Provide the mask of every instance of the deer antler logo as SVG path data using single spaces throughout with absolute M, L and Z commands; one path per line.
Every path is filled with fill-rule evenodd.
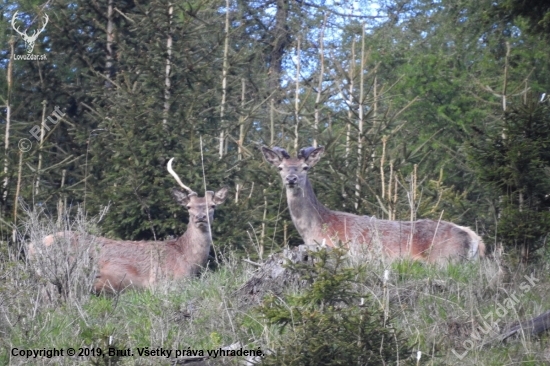
M 16 27 L 15 22 L 17 17 L 18 11 L 16 11 L 12 17 L 11 24 L 13 28 L 18 34 L 22 36 L 23 39 L 26 44 L 27 54 L 31 54 L 34 48 L 35 42 L 40 34 L 44 31 L 49 19 L 47 14 L 44 15 L 44 24 L 40 30 L 34 30 L 32 35 L 28 35 L 24 32 L 19 31 L 19 27 Z

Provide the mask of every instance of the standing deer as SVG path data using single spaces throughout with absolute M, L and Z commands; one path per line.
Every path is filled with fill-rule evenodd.
M 311 147 L 301 149 L 296 158 L 292 158 L 285 149 L 277 147 L 271 149 L 262 146 L 262 151 L 266 161 L 278 169 L 285 186 L 289 210 L 294 224 L 306 245 L 325 244 L 332 247 L 342 243 L 355 250 L 366 246 L 370 250 L 377 245 L 389 260 L 401 257 L 409 257 L 416 260 L 423 260 L 427 262 L 440 263 L 450 260 L 472 259 L 484 255 L 485 247 L 480 237 L 467 227 L 462 227 L 449 222 L 428 220 L 408 221 L 398 221 L 382 220 L 367 216 L 359 216 L 352 214 L 328 209 L 318 201 L 308 177 L 308 170 L 317 164 L 324 152 L 324 147 L 315 148 Z
M 163 279 L 177 279 L 194 276 L 206 265 L 212 243 L 210 224 L 213 220 L 216 206 L 224 202 L 227 194 L 227 188 L 222 188 L 216 192 L 207 191 L 204 197 L 198 197 L 197 193 L 183 184 L 172 168 L 173 157 L 168 163 L 167 170 L 187 193 L 174 189 L 172 193 L 176 201 L 187 209 L 189 213 L 189 221 L 186 232 L 177 239 L 165 241 L 130 241 L 116 240 L 100 237 L 93 237 L 98 246 L 98 267 L 99 271 L 94 286 L 94 291 L 98 293 L 102 291 L 111 292 L 117 292 L 130 287 L 137 288 L 145 288 L 150 287 Z M 52 245 L 55 241 L 68 237 L 73 247 L 77 247 L 79 238 L 75 232 L 67 231 L 50 235 L 44 238 L 42 243 L 45 247 Z M 29 248 L 30 257 L 36 256 L 37 249 L 32 244 Z

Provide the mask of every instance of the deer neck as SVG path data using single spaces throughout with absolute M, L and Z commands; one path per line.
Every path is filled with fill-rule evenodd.
M 198 272 L 200 268 L 205 266 L 207 262 L 212 242 L 210 231 L 198 228 L 193 224 L 189 223 L 187 230 L 177 241 L 177 245 L 181 251 L 184 260 L 191 265 L 192 269 L 190 274 L 194 274 Z
M 294 224 L 299 233 L 307 245 L 314 245 L 322 235 L 323 219 L 329 211 L 329 210 L 318 201 L 309 180 L 307 178 L 303 187 L 287 188 L 287 200 L 291 216 Z

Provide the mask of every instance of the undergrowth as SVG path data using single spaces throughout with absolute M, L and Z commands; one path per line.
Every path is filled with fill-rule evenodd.
M 313 265 L 297 264 L 290 265 L 290 270 L 299 272 L 307 285 L 303 292 L 289 295 L 283 299 L 276 296 L 268 296 L 258 310 L 265 318 L 268 324 L 277 326 L 282 337 L 276 342 L 277 346 L 264 360 L 263 365 L 340 365 L 395 364 L 408 358 L 410 351 L 407 339 L 391 325 L 392 320 L 371 298 L 369 294 L 360 292 L 356 282 L 364 267 L 346 267 L 345 251 L 338 249 L 330 251 L 312 252 Z
M 391 263 L 353 258 L 338 250 L 312 253 L 313 264 L 297 264 L 287 269 L 301 274 L 301 281 L 280 294 L 267 295 L 259 304 L 243 306 L 237 291 L 249 279 L 256 268 L 231 255 L 221 255 L 221 264 L 216 271 L 204 270 L 200 277 L 165 283 L 147 291 L 129 291 L 113 296 L 94 296 L 89 293 L 90 274 L 87 262 L 70 270 L 62 264 L 76 254 L 69 245 L 61 246 L 56 253 L 59 272 L 49 276 L 43 262 L 26 261 L 23 254 L 30 242 L 60 229 L 55 223 L 45 224 L 35 217 L 22 231 L 19 246 L 11 247 L 0 262 L 0 365 L 71 365 L 76 363 L 94 365 L 173 365 L 174 357 L 138 355 L 137 349 L 194 350 L 215 350 L 235 344 L 244 349 L 260 349 L 265 355 L 263 365 L 407 365 L 499 365 L 510 364 L 537 365 L 550 363 L 548 336 L 533 338 L 524 334 L 504 342 L 491 342 L 498 331 L 511 322 L 528 319 L 547 310 L 550 303 L 550 283 L 548 265 L 544 263 L 529 267 L 506 267 L 506 261 L 485 260 L 478 262 L 435 266 L 404 260 Z M 102 355 L 66 356 L 28 358 L 11 353 L 15 350 L 81 349 L 102 349 Z M 71 223 L 69 229 L 98 232 L 94 219 L 81 216 L 82 223 Z M 245 357 L 219 357 L 206 360 L 207 364 L 243 364 Z M 67 290 L 52 289 L 49 283 L 58 277 Z M 248 358 L 249 366 L 260 361 Z M 115 355 L 106 355 L 110 347 Z M 510 305 L 510 298 L 518 299 Z

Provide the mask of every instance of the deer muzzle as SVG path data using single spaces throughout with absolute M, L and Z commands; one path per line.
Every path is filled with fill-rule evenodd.
M 286 177 L 286 185 L 290 187 L 292 187 L 297 184 L 298 180 L 298 176 L 297 175 L 291 174 Z

